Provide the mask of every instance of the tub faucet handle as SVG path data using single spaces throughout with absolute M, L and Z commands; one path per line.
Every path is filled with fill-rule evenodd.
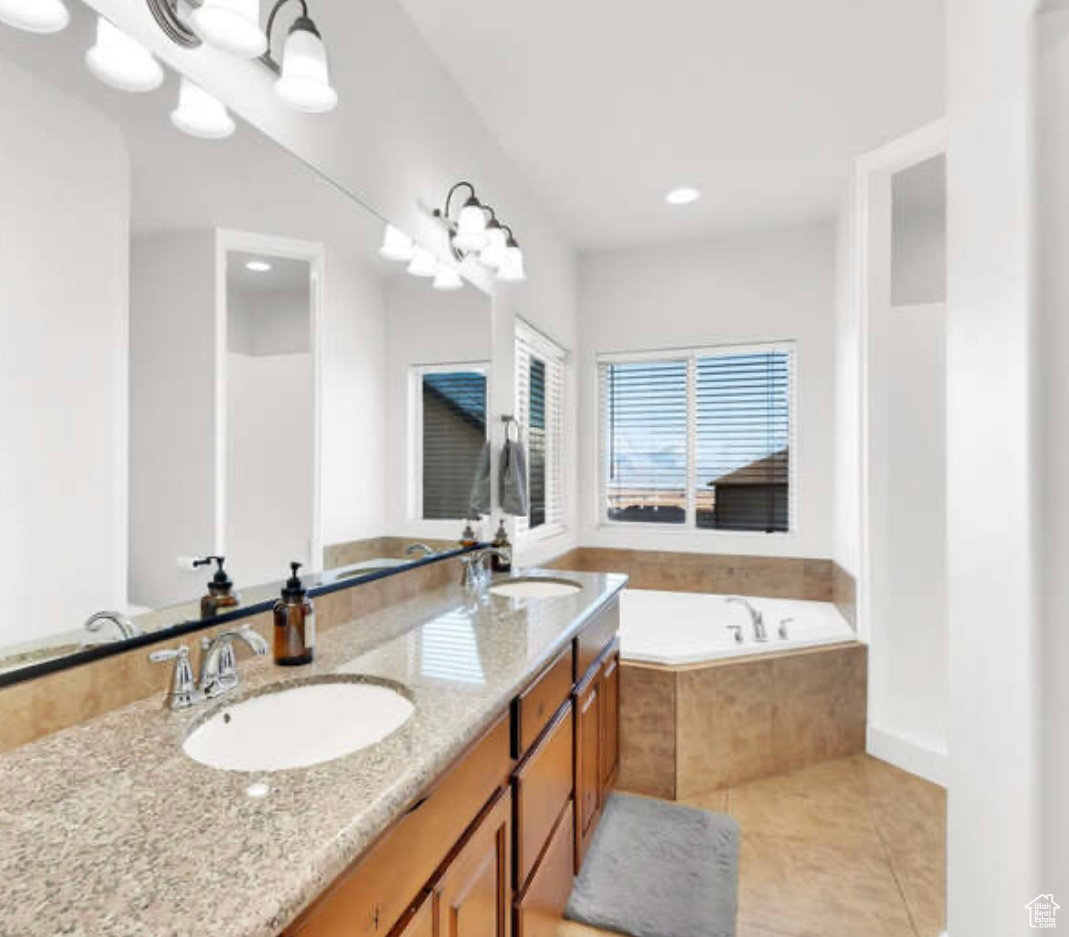
M 792 623 L 796 620 L 792 617 L 781 619 L 778 629 L 778 637 L 783 640 L 788 640 L 788 632 L 787 625 Z
M 726 627 L 728 631 L 733 633 L 734 640 L 736 644 L 741 644 L 743 641 L 742 627 L 738 625 L 727 625 Z

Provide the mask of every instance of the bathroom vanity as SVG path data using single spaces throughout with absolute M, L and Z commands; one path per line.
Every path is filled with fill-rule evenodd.
M 148 933 L 208 937 L 324 937 L 328 935 L 552 935 L 590 841 L 617 769 L 618 596 L 626 576 L 553 572 L 579 588 L 553 598 L 517 598 L 448 586 L 338 625 L 323 635 L 315 663 L 295 674 L 261 658 L 241 662 L 242 685 L 233 696 L 177 713 L 165 709 L 160 695 L 0 755 L 0 818 L 6 848 L 0 854 L 0 902 L 9 931 L 27 937 L 67 932 L 106 937 Z M 294 683 L 345 680 L 390 684 L 412 701 L 412 717 L 383 740 L 350 755 L 307 768 L 253 772 L 221 771 L 195 761 L 181 750 L 188 735 L 222 711 Z M 507 581 L 551 576 L 526 570 Z M 343 712 L 337 718 L 371 718 L 371 714 Z

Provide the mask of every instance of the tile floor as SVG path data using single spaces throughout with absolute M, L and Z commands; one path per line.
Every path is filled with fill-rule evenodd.
M 690 805 L 727 812 L 739 821 L 743 832 L 740 880 L 739 937 L 938 937 L 944 928 L 945 830 L 946 798 L 942 789 L 862 754 L 684 801 Z M 607 933 L 565 921 L 557 937 L 603 937 Z

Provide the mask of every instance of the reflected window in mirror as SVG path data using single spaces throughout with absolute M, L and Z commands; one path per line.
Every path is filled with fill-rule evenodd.
M 529 505 L 527 518 L 517 518 L 517 536 L 532 535 L 545 536 L 559 532 L 564 527 L 564 402 L 567 353 L 557 344 L 524 323 L 517 322 L 515 343 L 516 409 L 528 455 L 528 483 Z
M 487 364 L 472 364 L 424 366 L 413 369 L 413 392 L 415 436 L 419 449 L 412 461 L 418 510 L 416 516 L 424 520 L 463 520 L 470 517 L 473 483 L 487 440 Z

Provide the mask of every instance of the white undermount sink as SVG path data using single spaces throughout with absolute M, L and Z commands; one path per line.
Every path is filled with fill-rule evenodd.
M 268 772 L 315 765 L 348 755 L 381 741 L 411 718 L 414 708 L 409 699 L 393 688 L 375 683 L 330 678 L 279 690 L 270 690 L 219 710 L 189 734 L 182 749 L 193 760 L 218 769 L 247 772 Z
M 521 578 L 507 581 L 490 587 L 489 592 L 494 595 L 510 598 L 545 599 L 570 595 L 580 591 L 583 587 L 578 583 L 566 579 L 543 578 Z

